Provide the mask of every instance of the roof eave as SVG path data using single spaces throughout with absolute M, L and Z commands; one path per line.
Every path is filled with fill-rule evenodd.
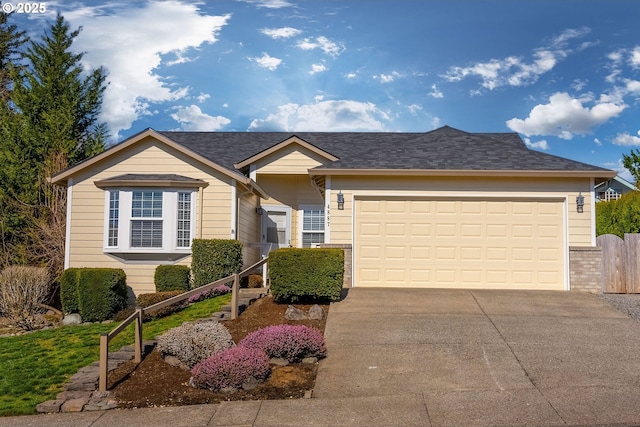
M 471 170 L 427 169 L 350 169 L 328 168 L 312 168 L 307 171 L 312 176 L 322 175 L 365 176 L 371 176 L 375 175 L 382 176 L 461 176 L 466 177 L 471 176 L 494 177 L 558 177 L 611 178 L 616 176 L 616 172 L 612 170 L 578 170 L 574 171 L 568 170 Z
M 69 178 L 83 170 L 90 167 L 111 156 L 127 148 L 148 137 L 151 137 L 213 169 L 221 173 L 248 185 L 251 180 L 239 172 L 232 171 L 210 160 L 205 157 L 190 150 L 178 143 L 150 128 L 149 128 L 114 146 L 97 155 L 90 158 L 55 175 L 51 177 L 47 177 L 47 182 L 66 186 Z

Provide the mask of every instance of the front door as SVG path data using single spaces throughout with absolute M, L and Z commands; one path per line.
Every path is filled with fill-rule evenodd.
M 287 247 L 291 247 L 291 208 L 286 206 L 269 206 L 263 205 L 262 226 L 261 234 L 265 256 L 271 250 Z

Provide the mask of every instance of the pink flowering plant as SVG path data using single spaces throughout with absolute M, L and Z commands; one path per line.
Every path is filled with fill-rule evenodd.
M 222 284 L 224 285 L 219 285 L 212 289 L 207 291 L 202 292 L 195 294 L 188 298 L 188 303 L 193 303 L 201 301 L 231 292 L 231 288 L 229 286 Z
M 261 350 L 265 352 L 269 358 L 282 358 L 292 362 L 298 362 L 306 357 L 316 357 L 321 358 L 326 356 L 326 350 L 324 338 L 322 334 L 318 329 L 302 325 L 289 325 L 283 324 L 263 328 L 255 331 L 241 340 L 238 346 Z
M 268 376 L 270 372 L 269 358 L 262 350 L 258 349 L 236 346 L 215 354 L 203 360 L 194 366 L 191 371 L 192 376 L 191 381 L 195 387 L 217 391 L 227 388 L 232 388 L 239 389 L 245 384 L 253 380 L 263 382 Z

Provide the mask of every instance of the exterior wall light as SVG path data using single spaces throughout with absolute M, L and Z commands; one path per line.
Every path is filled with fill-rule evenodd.
M 340 191 L 337 196 L 337 200 L 338 210 L 344 210 L 344 196 Z
M 256 214 L 260 216 L 263 215 L 264 211 L 262 207 L 259 207 L 255 208 L 255 210 Z
M 579 213 L 583 213 L 584 205 L 584 197 L 580 192 L 578 196 L 576 198 L 577 212 Z

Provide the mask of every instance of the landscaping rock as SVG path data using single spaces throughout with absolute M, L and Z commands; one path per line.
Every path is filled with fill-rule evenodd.
M 324 311 L 319 305 L 315 304 L 309 310 L 309 319 L 316 320 L 321 320 L 323 319 L 325 315 Z
M 114 409 L 117 408 L 117 401 L 111 397 L 111 392 L 107 391 L 103 392 L 95 391 L 91 396 L 90 400 L 84 407 L 83 411 L 93 411 Z
M 182 368 L 180 369 L 190 370 L 190 368 L 176 357 L 172 355 L 167 355 L 163 358 L 166 363 L 167 363 L 175 367 Z
M 278 366 L 286 366 L 290 363 L 289 362 L 287 359 L 282 358 L 271 358 L 269 362 L 270 364 Z
M 68 314 L 63 318 L 62 323 L 64 325 L 78 325 L 82 324 L 82 320 L 81 316 L 77 313 L 70 313 L 72 314 Z
M 57 400 L 51 400 L 38 404 L 36 407 L 37 412 L 42 413 L 56 413 L 60 412 L 60 408 L 65 401 L 56 399 Z
M 301 362 L 307 364 L 314 364 L 318 362 L 318 358 L 316 357 L 305 357 L 307 358 L 303 358 Z
M 285 318 L 289 320 L 304 320 L 309 318 L 309 317 L 305 311 L 297 308 L 291 305 L 289 305 L 285 313 Z
M 242 389 L 247 391 L 255 389 L 259 384 L 260 383 L 257 379 L 253 377 L 250 377 L 244 381 L 242 385 Z
M 89 396 L 85 397 L 72 399 L 66 401 L 61 405 L 60 411 L 64 413 L 71 412 L 81 412 L 89 400 Z

